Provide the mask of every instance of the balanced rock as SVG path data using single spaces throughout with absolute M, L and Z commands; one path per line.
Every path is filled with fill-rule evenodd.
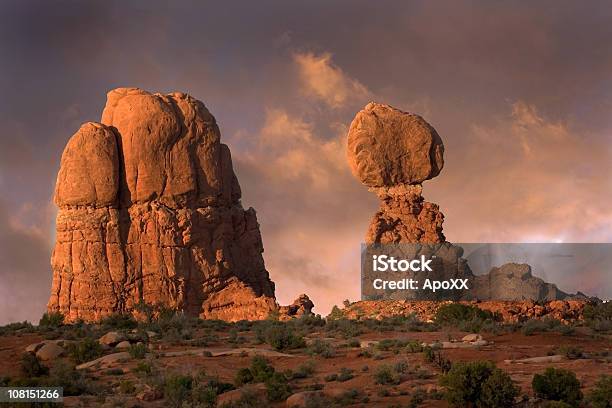
M 262 255 L 263 247 L 255 210 L 242 208 L 240 187 L 233 170 L 229 148 L 220 142 L 220 132 L 215 119 L 201 102 L 184 93 L 154 94 L 135 88 L 121 88 L 109 92 L 101 123 L 87 122 L 70 139 L 62 156 L 54 200 L 59 209 L 57 217 L 57 236 L 52 258 L 53 284 L 47 310 L 63 312 L 68 322 L 78 319 L 92 321 L 114 313 L 134 312 L 136 304 L 161 305 L 190 315 L 231 320 L 264 318 L 275 308 L 274 286 L 265 267 Z
M 350 126 L 347 137 L 347 155 L 349 164 L 355 177 L 377 194 L 380 200 L 380 208 L 373 218 L 366 236 L 366 243 L 435 243 L 446 242 L 442 231 L 443 215 L 436 204 L 423 201 L 421 183 L 438 175 L 444 164 L 443 158 L 444 148 L 441 138 L 432 126 L 419 116 L 414 114 L 403 112 L 388 105 L 373 103 L 369 103 L 364 109 L 357 113 Z
M 434 128 L 418 115 L 404 112 L 387 105 L 370 103 L 356 115 L 350 126 L 347 137 L 347 157 L 354 176 L 378 196 L 381 206 L 372 219 L 364 241 L 376 255 L 380 244 L 397 244 L 397 249 L 392 245 L 386 247 L 398 251 L 398 259 L 414 259 L 419 255 L 427 255 L 435 267 L 433 271 L 387 273 L 384 279 L 401 278 L 412 278 L 420 283 L 428 279 L 443 281 L 467 279 L 469 290 L 410 291 L 400 290 L 386 293 L 387 298 L 398 300 L 404 299 L 459 300 L 515 300 L 532 299 L 537 301 L 563 299 L 569 296 L 554 285 L 532 275 L 530 265 L 508 264 L 491 270 L 487 275 L 475 276 L 463 256 L 463 249 L 446 241 L 443 231 L 444 216 L 436 204 L 425 201 L 422 195 L 422 182 L 437 176 L 444 165 L 444 148 L 442 140 Z M 364 296 L 369 299 L 376 299 L 380 294 L 374 290 L 371 294 L 366 288 Z M 373 279 L 379 275 L 366 273 L 364 280 Z M 365 259 L 371 259 L 366 252 Z M 367 289 L 373 286 L 366 284 Z
M 403 112 L 388 105 L 374 103 L 370 103 L 357 114 L 350 126 L 347 143 L 349 164 L 354 175 L 364 184 L 370 187 L 389 187 L 404 184 L 419 184 L 438 175 L 444 164 L 443 157 L 444 147 L 441 139 L 433 127 L 418 115 Z

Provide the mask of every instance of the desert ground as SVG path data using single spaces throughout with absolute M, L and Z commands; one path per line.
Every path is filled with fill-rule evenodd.
M 425 322 L 414 315 L 353 319 L 346 319 L 342 312 L 356 307 L 347 302 L 344 309 L 338 309 L 325 319 L 313 314 L 281 322 L 273 314 L 265 321 L 229 323 L 217 320 L 202 320 L 167 311 L 139 322 L 128 316 L 113 315 L 96 324 L 63 324 L 61 315 L 45 315 L 37 327 L 24 322 L 3 327 L 0 332 L 0 376 L 4 386 L 63 385 L 65 394 L 64 406 L 149 407 L 436 407 L 462 406 L 448 400 L 449 388 L 443 379 L 463 362 L 489 361 L 509 375 L 518 388 L 512 406 L 546 406 L 541 395 L 536 395 L 532 387 L 533 376 L 551 367 L 572 371 L 578 380 L 583 398 L 572 406 L 610 407 L 592 398 L 596 394 L 610 399 L 610 374 L 612 370 L 612 346 L 608 304 L 595 306 L 581 321 L 563 322 L 550 318 L 511 323 L 500 321 L 492 314 L 472 313 L 475 307 L 450 305 Z M 608 374 L 606 384 L 600 377 Z

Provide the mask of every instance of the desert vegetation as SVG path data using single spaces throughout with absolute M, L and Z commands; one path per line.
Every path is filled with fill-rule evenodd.
M 151 403 L 173 407 L 231 407 L 286 406 L 294 400 L 296 405 L 309 407 L 374 406 L 418 407 L 428 403 L 442 407 L 610 407 L 611 383 L 610 331 L 604 330 L 610 319 L 608 306 L 593 307 L 583 321 L 565 322 L 549 319 L 529 319 L 515 323 L 503 322 L 495 313 L 483 312 L 472 306 L 447 304 L 429 321 L 421 321 L 414 315 L 375 319 L 350 319 L 337 315 L 326 318 L 312 315 L 285 321 L 273 315 L 263 321 L 241 321 L 230 323 L 218 320 L 200 320 L 164 309 L 148 310 L 140 320 L 124 315 L 112 315 L 96 323 L 76 322 L 68 325 L 61 314 L 45 314 L 37 325 L 24 322 L 0 327 L 0 339 L 6 351 L 1 357 L 7 361 L 0 384 L 13 386 L 64 386 L 68 406 L 86 401 L 95 404 Z M 507 357 L 519 353 L 527 359 L 523 365 L 515 364 Z

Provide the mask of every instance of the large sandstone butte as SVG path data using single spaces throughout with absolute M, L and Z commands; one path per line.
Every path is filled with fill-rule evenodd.
M 58 208 L 56 242 L 52 257 L 53 281 L 48 310 L 63 312 L 69 321 L 80 319 L 92 321 L 113 313 L 133 312 L 137 304 L 161 305 L 195 316 L 233 320 L 266 318 L 271 310 L 278 310 L 274 296 L 274 284 L 269 278 L 262 255 L 263 247 L 255 210 L 244 210 L 240 202 L 241 190 L 233 169 L 229 148 L 220 142 L 220 132 L 216 122 L 203 103 L 183 93 L 153 94 L 134 88 L 121 88 L 109 92 L 101 123 L 87 122 L 72 136 L 63 153 L 54 198 Z
M 469 291 L 440 291 L 436 294 L 423 291 L 397 291 L 387 295 L 391 299 L 441 299 L 466 300 L 473 299 L 520 300 L 529 299 L 541 301 L 571 298 L 587 298 L 582 294 L 570 295 L 561 291 L 554 285 L 532 275 L 530 265 L 509 263 L 491 270 L 487 275 L 475 276 L 463 256 L 463 249 L 446 241 L 442 226 L 444 218 L 437 205 L 425 201 L 422 195 L 422 182 L 438 176 L 444 165 L 444 148 L 442 140 L 434 128 L 418 115 L 404 112 L 384 104 L 370 103 L 357 114 L 350 126 L 347 137 L 347 158 L 354 176 L 379 196 L 380 207 L 371 222 L 365 238 L 366 245 L 376 253 L 378 244 L 398 244 L 396 249 L 406 257 L 418 257 L 417 252 L 426 253 L 443 266 L 431 272 L 400 273 L 401 278 L 410 277 L 422 282 L 427 278 L 441 280 L 468 278 L 471 286 Z M 430 245 L 414 245 L 410 244 L 434 244 Z M 366 255 L 363 259 L 371 259 Z

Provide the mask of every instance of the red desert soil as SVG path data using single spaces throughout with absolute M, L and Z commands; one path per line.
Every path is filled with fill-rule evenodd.
M 311 378 L 291 380 L 293 392 L 305 391 L 308 386 L 317 383 L 322 384 L 325 391 L 336 394 L 353 389 L 359 390 L 362 396 L 368 396 L 367 404 L 358 399 L 350 407 L 384 407 L 394 404 L 408 404 L 415 389 L 433 390 L 439 389 L 438 380 L 441 373 L 438 367 L 425 361 L 423 353 L 409 353 L 405 349 L 384 351 L 371 349 L 372 356 L 359 355 L 365 348 L 347 346 L 347 340 L 337 333 L 321 331 L 308 334 L 308 344 L 315 339 L 322 339 L 334 345 L 336 356 L 329 358 L 307 355 L 305 348 L 286 352 L 286 356 L 268 355 L 269 362 L 277 371 L 294 370 L 301 364 L 313 360 L 316 370 Z M 452 361 L 490 360 L 509 373 L 522 389 L 521 394 L 532 394 L 530 383 L 533 375 L 550 366 L 566 368 L 574 371 L 583 384 L 583 392 L 587 392 L 601 374 L 612 372 L 612 364 L 608 358 L 597 358 L 592 355 L 601 356 L 610 353 L 612 344 L 609 336 L 594 336 L 579 328 L 571 335 L 563 336 L 558 333 L 537 333 L 528 337 L 520 332 L 500 335 L 482 334 L 490 344 L 476 348 L 442 349 L 442 355 Z M 239 333 L 244 339 L 234 346 L 230 345 L 227 330 L 213 332 L 218 338 L 203 348 L 212 352 L 240 348 L 251 351 L 241 354 L 210 357 L 201 355 L 162 356 L 169 351 L 186 351 L 199 349 L 188 345 L 170 344 L 163 340 L 153 341 L 149 361 L 161 371 L 196 375 L 203 370 L 209 376 L 217 376 L 222 381 L 232 383 L 238 369 L 250 366 L 253 348 L 267 355 L 271 350 L 269 346 L 256 344 L 252 330 Z M 25 347 L 42 339 L 40 335 L 25 334 L 0 337 L 0 376 L 14 376 L 19 374 L 19 358 Z M 103 368 L 94 368 L 87 370 L 87 375 L 97 384 L 109 385 L 117 390 L 121 381 L 129 380 L 138 385 L 144 380 L 133 372 L 139 360 L 129 359 Z M 361 342 L 388 339 L 411 339 L 427 343 L 438 341 L 459 340 L 468 333 L 452 330 L 433 332 L 365 332 L 358 336 Z M 136 399 L 137 392 L 133 395 L 121 395 L 117 392 L 103 397 L 66 397 L 64 406 L 99 406 L 106 402 L 114 401 L 127 406 L 165 407 L 164 400 L 146 402 Z M 589 359 L 565 360 L 555 363 L 509 363 L 504 360 L 548 356 L 561 346 L 578 346 L 586 353 L 591 355 Z M 378 366 L 395 364 L 402 361 L 408 362 L 409 371 L 400 385 L 379 385 L 375 383 L 374 374 Z M 335 381 L 327 382 L 324 377 L 338 372 L 343 368 L 353 369 L 354 378 L 344 382 Z M 448 407 L 445 401 L 427 399 L 420 407 Z M 285 401 L 268 405 L 272 407 L 286 407 Z M 112 369 L 123 369 L 123 374 L 108 372 Z M 204 331 L 197 330 L 193 338 L 204 335 Z M 207 329 L 206 334 L 210 337 L 211 331 Z

